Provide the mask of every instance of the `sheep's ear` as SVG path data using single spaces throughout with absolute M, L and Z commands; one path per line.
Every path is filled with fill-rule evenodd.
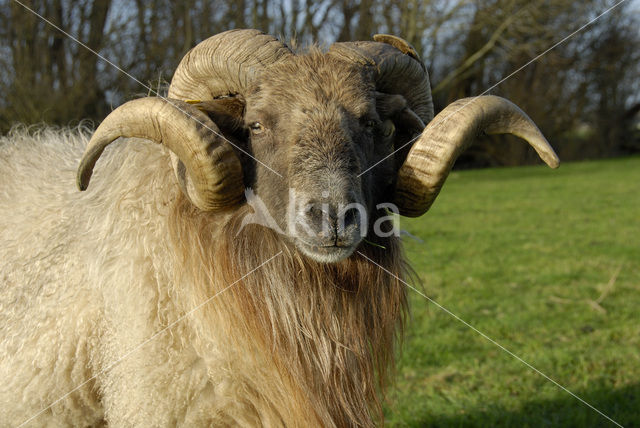
M 425 127 L 424 123 L 416 113 L 408 106 L 405 98 L 401 95 L 376 92 L 376 108 L 378 113 L 383 121 L 391 120 L 393 124 L 393 133 L 392 150 L 397 151 L 394 156 L 395 160 L 395 171 L 398 171 L 405 159 L 411 147 L 410 141 L 421 133 Z
M 230 142 L 232 147 L 239 159 L 242 166 L 243 176 L 243 182 L 245 186 L 249 186 L 253 179 L 253 172 L 254 168 L 253 159 L 250 155 L 251 149 L 249 146 L 249 133 L 244 124 L 244 116 L 246 103 L 244 97 L 237 93 L 236 95 L 224 97 L 206 101 L 196 100 L 187 100 L 186 102 L 192 105 L 209 116 L 219 129 L 223 136 Z M 172 161 L 174 168 L 180 168 L 178 160 L 172 155 Z
M 243 120 L 245 108 L 245 99 L 239 95 L 237 95 L 205 101 L 197 100 L 187 100 L 186 102 L 192 105 L 207 114 L 220 129 L 225 136 L 235 137 L 240 140 L 243 136 Z

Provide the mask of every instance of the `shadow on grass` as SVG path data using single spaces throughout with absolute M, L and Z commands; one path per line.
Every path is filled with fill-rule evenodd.
M 409 423 L 409 427 L 431 427 L 435 428 L 454 427 L 458 428 L 495 427 L 516 427 L 520 428 L 555 427 L 616 427 L 616 425 L 567 393 L 553 400 L 532 401 L 525 403 L 522 409 L 518 411 L 507 411 L 501 408 L 487 405 L 482 409 L 473 409 L 457 415 L 432 415 L 417 423 Z M 605 389 L 594 389 L 586 391 L 574 391 L 578 396 L 625 428 L 640 427 L 640 384 L 635 384 L 615 390 Z

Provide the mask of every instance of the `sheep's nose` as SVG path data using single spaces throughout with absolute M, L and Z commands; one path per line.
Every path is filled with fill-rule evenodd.
M 307 232 L 310 238 L 319 245 L 326 246 L 350 246 L 359 241 L 362 221 L 361 211 L 356 203 L 344 204 L 338 204 L 321 201 L 307 203 L 304 213 L 304 220 L 307 226 Z

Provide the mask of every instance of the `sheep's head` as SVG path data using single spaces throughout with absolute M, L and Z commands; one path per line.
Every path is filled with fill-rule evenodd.
M 258 161 L 250 169 L 255 175 L 248 182 L 279 226 L 301 251 L 316 260 L 335 261 L 350 255 L 368 232 L 377 214 L 376 206 L 388 200 L 394 181 L 394 122 L 389 118 L 407 107 L 402 96 L 377 93 L 372 69 L 317 52 L 305 55 L 295 56 L 266 70 L 247 94 L 244 123 L 250 134 L 250 152 Z M 424 125 L 419 119 L 414 122 L 414 132 L 419 133 Z M 361 174 L 377 163 L 376 168 L 369 173 Z
M 414 49 L 404 41 L 392 36 L 377 36 L 374 42 L 336 43 L 325 54 L 315 49 L 304 55 L 296 55 L 274 38 L 254 30 L 234 30 L 214 36 L 197 46 L 185 56 L 173 78 L 167 99 L 152 97 L 128 102 L 113 112 L 97 129 L 78 170 L 78 187 L 86 189 L 94 164 L 107 144 L 121 136 L 148 138 L 166 145 L 171 150 L 174 170 L 184 194 L 200 209 L 212 211 L 231 209 L 243 203 L 245 188 L 252 188 L 279 230 L 306 255 L 320 262 L 335 262 L 349 256 L 372 228 L 373 221 L 390 202 L 404 215 L 417 216 L 429 210 L 458 154 L 480 133 L 511 133 L 527 139 L 551 166 L 557 165 L 557 156 L 529 118 L 514 105 L 496 96 L 462 100 L 448 107 L 434 119 L 428 76 Z

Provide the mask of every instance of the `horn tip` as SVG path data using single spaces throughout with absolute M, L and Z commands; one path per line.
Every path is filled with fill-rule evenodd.
M 79 191 L 86 191 L 88 187 L 90 180 L 91 175 L 91 171 L 87 171 L 83 169 L 85 168 L 80 168 L 78 171 L 76 178 L 76 185 Z
M 559 168 L 560 164 L 560 160 L 558 156 L 553 152 L 551 153 L 546 153 L 542 158 L 542 159 L 550 168 L 555 169 Z
M 77 179 L 76 182 L 77 187 L 79 191 L 86 191 L 88 187 L 88 183 L 87 183 L 80 179 Z

